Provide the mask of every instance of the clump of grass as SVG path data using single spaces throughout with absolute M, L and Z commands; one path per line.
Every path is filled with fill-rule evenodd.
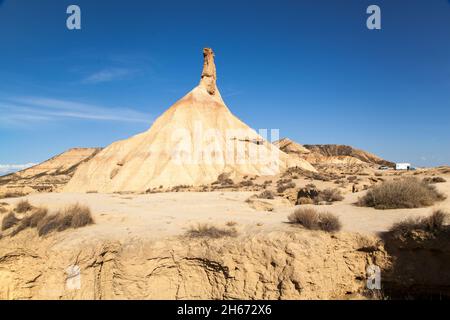
M 257 194 L 257 198 L 264 199 L 268 199 L 270 200 L 275 198 L 275 194 L 271 191 L 269 190 L 265 190 L 262 192 L 258 195 Z
M 338 217 L 330 213 L 326 212 L 319 212 L 312 208 L 301 208 L 296 210 L 290 215 L 288 217 L 289 222 L 295 224 L 299 224 L 306 228 L 310 230 L 321 230 L 327 232 L 337 232 L 342 229 L 342 225 Z
M 231 227 L 233 227 L 237 225 L 238 223 L 234 221 L 228 221 L 226 224 L 226 226 Z
M 223 173 L 218 176 L 216 181 L 211 184 L 213 185 L 230 186 L 234 185 L 234 181 L 231 179 L 230 178 L 231 173 Z
M 283 193 L 285 190 L 295 188 L 296 186 L 297 185 L 293 182 L 286 182 L 288 183 L 278 185 L 277 190 L 278 193 Z
M 444 223 L 448 213 L 441 210 L 435 210 L 433 214 L 427 217 L 415 218 L 410 218 L 394 224 L 389 230 L 392 234 L 397 235 L 405 235 L 413 231 L 418 230 L 433 233 L 438 233 L 444 229 Z
M 345 198 L 342 195 L 340 190 L 335 188 L 329 188 L 323 190 L 319 192 L 319 194 L 315 200 L 316 203 L 323 202 L 328 202 L 328 203 L 337 201 L 341 201 Z
M 39 236 L 43 236 L 55 231 L 61 232 L 70 228 L 74 229 L 83 227 L 94 223 L 94 221 L 90 210 L 88 207 L 77 204 L 70 206 L 64 210 L 55 214 L 46 216 L 38 223 L 37 227 Z
M 25 213 L 31 210 L 33 207 L 29 202 L 28 200 L 21 200 L 21 201 L 17 203 L 15 210 L 18 213 Z
M 15 212 L 11 212 L 5 216 L 2 221 L 2 225 L 1 228 L 3 231 L 9 229 L 14 226 L 19 222 L 19 219 L 17 219 L 14 213 Z
M 13 198 L 17 198 L 21 197 L 26 196 L 26 194 L 21 192 L 7 192 L 5 193 L 0 195 L 0 199 Z
M 215 239 L 225 237 L 236 237 L 237 235 L 237 229 L 233 228 L 224 229 L 213 226 L 206 224 L 199 224 L 196 226 L 192 227 L 187 231 L 187 235 L 190 237 L 197 238 L 213 238 Z
M 437 202 L 445 199 L 445 196 L 437 191 L 436 188 L 425 181 L 421 181 L 414 177 L 408 177 L 398 180 L 384 182 L 379 185 L 374 187 L 367 192 L 366 195 L 359 199 L 358 203 L 360 206 L 373 207 L 378 209 L 416 208 L 430 206 Z
M 42 220 L 46 217 L 48 212 L 47 208 L 46 208 L 40 207 L 42 208 L 36 208 L 32 214 L 22 219 L 16 228 L 12 233 L 11 236 L 13 236 L 28 228 L 36 228 L 41 220 Z
M 241 187 L 252 186 L 254 185 L 254 182 L 250 180 L 244 180 L 239 183 L 239 184 Z
M 446 179 L 442 177 L 430 177 L 432 178 L 427 177 L 422 180 L 426 183 L 431 183 L 429 184 L 436 183 L 442 183 L 446 182 Z

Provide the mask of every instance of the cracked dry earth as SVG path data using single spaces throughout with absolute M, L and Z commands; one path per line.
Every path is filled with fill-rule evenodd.
M 13 238 L 2 238 L 0 250 L 0 299 L 335 299 L 360 298 L 366 283 L 366 268 L 375 258 L 382 261 L 386 255 L 381 245 L 377 248 L 377 240 L 350 233 L 329 234 L 299 229 L 295 231 L 275 232 L 214 240 L 190 239 L 178 237 L 155 241 L 134 238 L 122 241 L 97 241 L 75 245 L 64 243 L 65 233 L 53 235 L 40 240 L 30 229 Z M 79 277 L 75 281 L 69 271 L 74 267 L 79 268 Z M 372 251 L 364 250 L 369 246 L 375 247 Z

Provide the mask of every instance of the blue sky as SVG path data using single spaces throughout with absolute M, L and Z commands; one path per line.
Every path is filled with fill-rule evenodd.
M 198 84 L 202 63 L 202 47 L 212 47 L 216 53 L 219 89 L 231 111 L 253 128 L 279 128 L 281 135 L 305 144 L 347 144 L 370 151 L 390 160 L 411 162 L 417 166 L 450 164 L 450 4 L 449 0 L 417 1 L 310 0 L 252 1 L 130 1 L 46 0 L 2 0 L 0 6 L 0 166 L 40 162 L 71 147 L 104 146 L 148 129 L 154 119 L 176 101 Z M 66 28 L 66 8 L 71 4 L 80 5 L 82 14 L 82 30 L 70 31 Z M 366 8 L 371 4 L 380 5 L 382 13 L 382 30 L 368 30 Z

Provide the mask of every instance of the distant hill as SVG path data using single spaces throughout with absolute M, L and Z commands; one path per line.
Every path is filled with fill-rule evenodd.
M 345 145 L 326 144 L 322 145 L 304 145 L 305 148 L 311 151 L 312 154 L 321 155 L 325 157 L 350 157 L 358 159 L 366 163 L 388 166 L 395 166 L 395 163 L 385 160 L 371 153 Z
M 375 155 L 368 152 L 345 145 L 323 144 L 325 145 L 302 145 L 287 138 L 283 138 L 273 143 L 285 153 L 299 157 L 309 162 L 314 165 L 320 164 L 339 165 L 348 165 L 369 164 L 389 166 L 394 166 L 394 163 L 383 159 Z
M 102 148 L 73 148 L 52 158 L 32 167 L 10 174 L 0 177 L 0 191 L 4 192 L 8 190 L 20 191 L 22 189 L 26 187 L 28 191 L 55 191 L 59 189 L 69 181 L 80 164 L 89 160 L 97 154 Z

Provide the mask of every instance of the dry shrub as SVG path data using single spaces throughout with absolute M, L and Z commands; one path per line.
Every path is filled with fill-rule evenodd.
M 2 230 L 6 230 L 12 227 L 18 223 L 19 221 L 20 220 L 16 218 L 14 213 L 12 212 L 11 212 L 5 216 L 2 221 L 2 225 L 1 228 Z
M 207 224 L 198 224 L 197 226 L 193 227 L 192 227 L 187 231 L 187 235 L 190 237 L 199 238 L 216 238 L 214 239 L 225 237 L 236 237 L 237 235 L 237 230 L 234 228 L 224 229 L 213 226 L 211 226 Z
M 340 190 L 335 188 L 327 188 L 329 189 L 322 190 L 319 194 L 315 200 L 317 203 L 320 202 L 331 202 L 340 201 L 344 199 L 344 197 L 342 195 Z
M 389 230 L 392 234 L 399 235 L 404 235 L 416 230 L 427 231 L 425 232 L 436 233 L 442 231 L 444 228 L 444 223 L 448 213 L 441 210 L 435 210 L 431 216 L 426 217 L 414 218 L 410 218 L 394 224 Z
M 307 229 L 312 230 L 321 230 L 327 232 L 336 232 L 340 230 L 342 226 L 338 217 L 330 213 L 326 212 L 319 212 L 312 208 L 301 208 L 294 211 L 288 218 L 289 222 L 295 224 L 299 224 Z
M 368 191 L 366 195 L 359 199 L 358 203 L 360 206 L 373 207 L 377 209 L 417 208 L 424 207 L 432 205 L 436 202 L 445 199 L 445 196 L 438 192 L 435 187 L 424 181 L 421 181 L 414 177 L 408 177 L 397 180 L 384 182 L 379 185 L 374 187 Z
M 17 198 L 21 197 L 26 196 L 26 194 L 21 192 L 7 192 L 5 193 L 0 195 L 0 199 L 9 198 Z
M 265 190 L 262 192 L 258 195 L 257 194 L 257 198 L 264 199 L 273 199 L 275 198 L 275 194 L 271 191 L 269 190 Z
M 15 211 L 18 213 L 24 213 L 30 211 L 33 207 L 29 202 L 28 200 L 21 200 L 16 206 Z
M 239 185 L 242 187 L 251 186 L 255 185 L 254 184 L 253 181 L 249 180 L 243 180 L 245 181 L 241 181 Z
M 287 183 L 279 185 L 278 186 L 277 191 L 278 193 L 282 193 L 286 190 L 289 189 L 297 187 L 295 186 L 297 185 L 293 182 L 287 182 Z
M 61 232 L 70 228 L 80 228 L 94 223 L 90 209 L 88 207 L 77 204 L 70 206 L 63 211 L 52 215 L 46 216 L 38 223 L 37 227 L 39 236 L 43 236 L 55 231 Z
M 237 225 L 238 223 L 234 221 L 228 221 L 226 224 L 226 226 L 231 227 L 233 227 Z
M 291 183 L 292 181 L 292 179 L 290 178 L 284 178 L 286 179 L 281 179 L 277 181 L 277 184 L 279 185 L 288 184 L 286 183 Z
M 234 185 L 234 181 L 231 179 L 230 178 L 231 173 L 223 173 L 218 176 L 216 181 L 211 184 L 215 185 L 219 184 L 222 186 L 230 186 Z
M 432 178 L 427 177 L 422 180 L 426 183 L 432 184 L 433 183 L 442 183 L 447 182 L 445 181 L 447 180 L 442 177 L 430 177 Z
M 41 220 L 45 218 L 46 217 L 48 212 L 47 208 L 45 208 L 41 207 L 34 210 L 34 211 L 31 215 L 26 217 L 22 219 L 16 229 L 12 232 L 11 236 L 13 236 L 28 228 L 36 228 Z

